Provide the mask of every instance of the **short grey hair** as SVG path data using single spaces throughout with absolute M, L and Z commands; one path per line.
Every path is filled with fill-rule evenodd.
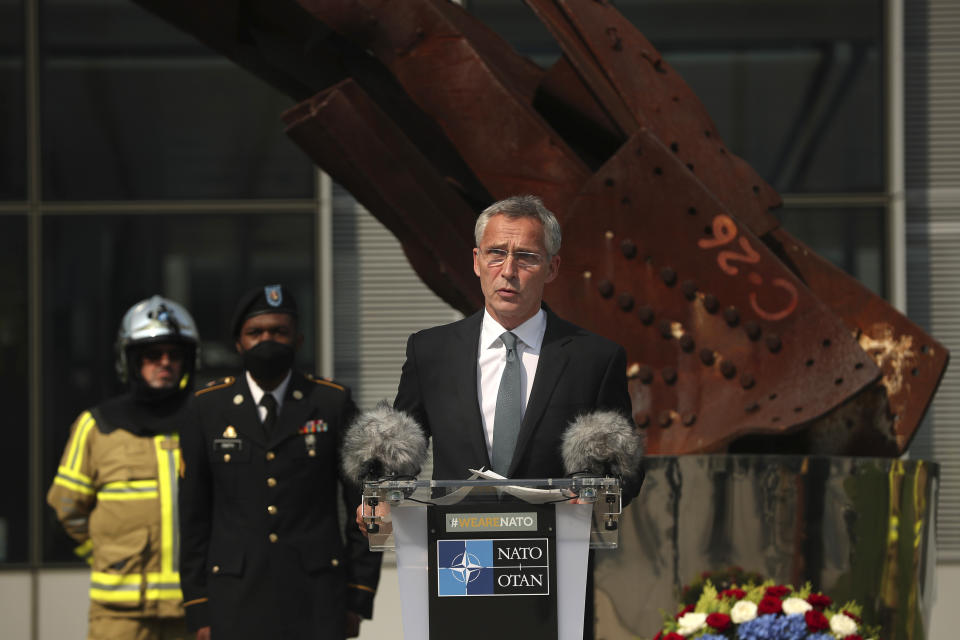
M 555 215 L 545 207 L 541 198 L 533 195 L 516 195 L 496 202 L 486 208 L 479 216 L 475 225 L 475 244 L 479 248 L 489 219 L 497 215 L 504 215 L 510 218 L 521 218 L 526 217 L 535 218 L 541 222 L 544 228 L 544 244 L 550 258 L 558 254 L 561 245 L 562 235 L 560 225 Z

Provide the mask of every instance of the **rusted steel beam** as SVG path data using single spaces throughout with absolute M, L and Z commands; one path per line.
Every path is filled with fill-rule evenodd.
M 429 287 L 460 308 L 480 308 L 483 299 L 474 285 L 476 276 L 459 267 L 459 263 L 468 263 L 473 246 L 472 229 L 474 213 L 399 128 L 354 82 L 346 80 L 283 114 L 288 134 L 319 165 L 323 167 L 401 240 L 408 258 Z
M 727 150 L 703 105 L 641 33 L 605 1 L 525 0 L 559 41 L 565 55 L 545 73 L 458 6 L 443 0 L 223 0 L 200 2 L 138 0 L 296 98 L 321 92 L 284 115 L 291 136 L 400 238 L 415 270 L 435 292 L 464 312 L 481 303 L 468 256 L 473 215 L 492 200 L 524 191 L 539 194 L 561 219 L 566 239 L 559 282 L 548 288 L 548 301 L 564 317 L 622 342 L 628 349 L 635 416 L 647 431 L 651 453 L 763 449 L 768 435 L 793 452 L 898 454 L 909 444 L 943 373 L 949 355 L 939 343 L 853 279 L 816 257 L 781 228 L 769 209 L 780 205 L 779 195 L 745 163 Z

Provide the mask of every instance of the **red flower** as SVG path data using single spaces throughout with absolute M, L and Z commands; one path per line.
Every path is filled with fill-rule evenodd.
M 804 615 L 808 629 L 812 631 L 823 631 L 829 629 L 829 623 L 826 617 L 819 611 L 815 609 L 806 612 Z
M 847 610 L 843 610 L 842 613 L 847 616 L 854 620 L 858 625 L 862 623 L 862 619 L 858 616 L 854 614 Z
M 728 629 L 731 624 L 731 619 L 729 615 L 721 613 L 711 613 L 706 617 L 706 622 L 709 626 L 722 632 Z
M 812 593 L 807 597 L 807 602 L 815 608 L 821 611 L 828 607 L 832 604 L 832 599 L 828 596 L 818 593 Z
M 729 598 L 727 597 L 737 600 L 743 599 L 746 595 L 745 590 L 737 588 L 730 588 L 724 590 L 718 594 L 718 599 Z
M 863 640 L 862 636 L 861 636 L 857 634 L 852 634 L 843 638 L 843 640 Z
M 674 632 L 671 632 L 666 635 L 662 640 L 685 640 L 683 636 L 678 633 Z
M 689 612 L 694 611 L 696 605 L 692 604 L 688 604 L 682 609 L 674 616 L 675 620 L 679 620 L 682 616 Z
M 782 602 L 778 597 L 765 596 L 758 605 L 758 613 L 762 615 L 767 614 L 777 614 L 782 612 Z
M 781 598 L 786 595 L 790 593 L 791 589 L 789 587 L 781 585 L 777 585 L 766 588 L 765 596 L 772 597 Z
M 660 632 L 659 630 L 655 636 L 654 636 L 653 640 L 661 640 L 662 633 L 662 629 Z

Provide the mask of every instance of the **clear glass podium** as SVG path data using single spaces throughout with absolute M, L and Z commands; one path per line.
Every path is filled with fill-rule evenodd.
M 459 640 L 529 638 L 582 639 L 589 549 L 617 549 L 621 511 L 621 490 L 618 478 L 586 476 L 560 479 L 425 481 L 410 479 L 385 479 L 364 484 L 363 516 L 372 550 L 396 549 L 405 640 L 435 640 L 456 634 Z

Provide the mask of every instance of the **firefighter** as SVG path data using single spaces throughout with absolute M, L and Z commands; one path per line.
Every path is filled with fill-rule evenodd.
M 121 638 L 133 640 L 176 640 L 187 638 L 179 576 L 178 474 L 180 463 L 179 436 L 198 358 L 198 334 L 192 317 L 183 306 L 157 295 L 133 305 L 123 317 L 117 339 L 117 372 L 129 391 L 84 412 L 75 421 L 47 499 L 67 533 L 80 544 L 76 551 L 92 565 L 88 640 Z

